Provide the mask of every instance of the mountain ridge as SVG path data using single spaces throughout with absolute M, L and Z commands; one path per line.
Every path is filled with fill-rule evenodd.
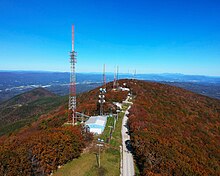
M 138 166 L 142 175 L 218 175 L 220 170 L 219 159 L 220 133 L 219 129 L 220 123 L 220 101 L 215 99 L 188 91 L 177 87 L 164 84 L 149 82 L 142 82 L 135 80 L 128 85 L 133 87 L 133 92 L 136 97 L 133 102 L 133 106 L 131 107 L 128 125 L 130 130 L 131 138 L 131 143 L 136 160 Z
M 220 125 L 220 101 L 182 89 L 177 87 L 159 83 L 125 79 L 118 81 L 119 85 L 129 87 L 134 98 L 130 112 L 128 125 L 131 136 L 131 143 L 136 162 L 140 171 L 141 175 L 216 175 L 220 172 L 220 167 L 218 162 L 220 158 L 218 150 L 220 135 L 219 127 Z M 21 141 L 19 145 L 21 145 L 24 137 L 28 138 L 38 133 L 42 138 L 41 133 L 45 135 L 45 139 L 49 134 L 46 132 L 63 130 L 60 129 L 67 119 L 67 113 L 68 97 L 66 97 L 57 108 L 53 108 L 40 116 L 36 121 L 29 126 L 24 127 L 18 132 L 13 134 L 7 138 L 0 140 L 1 143 L 11 144 L 16 145 L 11 141 Z M 97 115 L 99 111 L 98 101 L 99 87 L 85 93 L 77 95 L 77 111 L 90 115 Z M 126 98 L 127 91 L 112 91 L 113 82 L 107 84 L 106 103 L 104 107 L 104 112 L 108 114 L 111 110 L 114 113 L 116 109 L 111 102 L 119 102 Z M 53 155 L 51 155 L 49 160 L 53 160 Z M 47 173 L 51 173 L 49 168 Z
M 0 104 L 0 116 L 1 114 L 0 123 L 0 135 L 2 135 L 17 130 L 22 127 L 33 122 L 35 120 L 42 114 L 46 112 L 52 108 L 50 106 L 54 106 L 53 108 L 59 106 L 59 102 L 61 101 L 62 103 L 62 98 L 57 97 L 56 95 L 43 88 L 37 88 L 32 90 L 25 93 L 23 93 L 12 98 Z M 58 104 L 56 102 L 57 100 Z

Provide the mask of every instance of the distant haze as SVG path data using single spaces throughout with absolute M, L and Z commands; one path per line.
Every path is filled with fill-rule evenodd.
M 55 72 L 19 71 L 10 72 L 12 71 L 3 72 L 5 71 L 0 71 L 0 102 L 8 99 L 16 95 L 38 87 L 42 87 L 58 95 L 67 95 L 69 92 L 69 88 L 70 74 L 67 72 Z M 171 74 L 135 74 L 137 75 L 129 74 L 125 74 L 119 73 L 119 79 L 123 79 L 125 78 L 132 79 L 136 79 L 150 81 L 161 82 L 172 85 L 182 87 L 189 90 L 216 98 L 220 98 L 220 77 L 201 76 L 195 75 Z M 77 73 L 76 76 L 77 93 L 84 92 L 95 88 L 103 84 L 103 77 L 102 73 Z M 106 76 L 106 81 L 108 82 L 113 81 L 114 77 L 114 73 L 107 73 Z

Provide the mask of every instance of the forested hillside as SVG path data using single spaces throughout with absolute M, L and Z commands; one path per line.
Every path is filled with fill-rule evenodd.
M 132 108 L 130 110 L 129 125 L 133 150 L 138 166 L 142 175 L 220 175 L 220 101 L 203 96 L 175 87 L 167 85 L 134 80 L 128 83 L 135 97 Z
M 34 101 L 30 101 L 28 97 L 26 100 L 27 95 L 32 95 L 36 93 L 36 89 L 24 95 L 23 94 L 5 103 L 4 107 L 10 108 L 17 104 L 15 100 L 18 99 L 19 103 L 21 103 L 20 99 L 26 99 L 22 103 L 22 108 L 25 104 L 29 107 L 27 111 L 21 111 L 20 106 L 18 110 L 20 119 L 29 117 L 36 108 L 41 115 L 32 123 L 27 124 L 21 129 L 1 137 L 0 140 L 0 175 L 48 175 L 59 166 L 64 164 L 73 159 L 79 157 L 84 148 L 89 144 L 94 137 L 89 133 L 85 133 L 81 125 L 75 126 L 68 126 L 64 125 L 68 118 L 68 106 L 67 108 L 68 101 L 67 97 L 48 97 L 32 98 Z M 99 106 L 98 102 L 99 88 L 85 93 L 77 95 L 77 112 L 83 112 L 88 115 L 97 115 L 99 112 Z M 109 91 L 106 95 L 106 101 L 104 108 L 105 113 L 116 110 L 116 107 L 112 105 L 112 101 L 121 101 L 125 99 L 127 95 L 127 92 L 122 92 L 110 91 L 113 84 L 108 84 L 107 87 Z M 13 118 L 10 123 L 14 123 Z M 40 89 L 40 92 L 45 91 Z M 46 112 L 43 107 L 46 107 Z M 39 90 L 37 90 L 38 94 Z
M 0 138 L 0 175 L 48 175 L 60 165 L 62 165 L 74 158 L 79 157 L 81 152 L 92 139 L 92 135 L 88 133 L 84 133 L 80 126 L 62 126 L 67 121 L 66 108 L 66 103 L 65 103 L 58 108 L 55 106 L 49 108 L 53 109 L 47 113 L 40 116 L 38 120 L 37 120 L 31 124 L 27 125 L 18 131 L 14 132 L 9 135 L 5 135 Z
M 220 175 L 220 128 L 220 101 L 200 95 L 175 87 L 163 84 L 133 80 L 120 80 L 118 84 L 122 85 L 125 83 L 128 88 L 130 88 L 134 99 L 130 112 L 128 124 L 131 136 L 131 143 L 136 162 L 140 171 L 141 175 Z M 36 106 L 41 108 L 45 106 L 49 109 L 41 115 L 32 123 L 25 126 L 20 130 L 9 135 L 5 135 L 0 138 L 0 175 L 48 175 L 59 166 L 79 156 L 82 151 L 92 139 L 92 135 L 88 133 L 84 133 L 80 126 L 71 127 L 62 125 L 67 121 L 67 111 L 68 97 L 53 97 L 53 96 L 36 99 L 26 104 L 33 104 L 33 107 L 29 109 L 34 111 Z M 97 115 L 99 111 L 98 97 L 99 93 L 99 87 L 86 93 L 77 95 L 77 111 L 85 113 L 87 115 Z M 105 95 L 106 102 L 103 109 L 105 113 L 113 112 L 117 109 L 111 102 L 120 102 L 126 98 L 128 91 L 112 91 L 112 82 L 107 85 L 107 92 Z M 9 104 L 6 107 L 14 106 L 13 102 Z M 25 106 L 24 102 L 21 107 Z
M 39 116 L 57 108 L 65 102 L 67 101 L 67 97 L 59 97 L 43 88 L 37 88 L 35 89 L 27 92 L 16 96 L 0 104 L 0 136 L 6 134 L 10 133 L 19 129 L 24 126 L 29 124 L 30 125 L 33 121 L 37 120 Z

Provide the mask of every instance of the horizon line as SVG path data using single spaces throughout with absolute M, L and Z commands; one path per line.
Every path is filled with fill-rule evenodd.
M 220 75 L 213 75 L 197 74 L 192 74 L 178 73 L 166 72 L 163 72 L 159 73 L 136 73 L 135 75 L 177 75 L 190 76 L 198 76 L 215 77 L 220 77 Z M 70 71 L 59 71 L 43 70 L 0 70 L 0 72 L 40 72 L 38 73 L 42 72 L 47 73 L 45 72 L 50 73 L 70 73 Z M 102 72 L 75 72 L 78 74 L 103 74 Z M 120 75 L 126 74 L 127 75 L 134 75 L 134 74 L 133 73 L 123 72 L 119 72 Z M 114 72 L 106 72 L 105 74 L 114 74 Z

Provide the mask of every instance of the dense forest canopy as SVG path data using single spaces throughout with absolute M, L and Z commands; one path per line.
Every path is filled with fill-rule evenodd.
M 157 83 L 138 81 L 134 80 L 128 84 L 132 89 L 135 98 L 133 102 L 134 104 L 130 110 L 129 123 L 131 138 L 131 142 L 134 152 L 135 158 L 142 175 L 220 175 L 220 169 L 220 104 L 219 100 L 213 99 L 200 95 L 175 87 Z

